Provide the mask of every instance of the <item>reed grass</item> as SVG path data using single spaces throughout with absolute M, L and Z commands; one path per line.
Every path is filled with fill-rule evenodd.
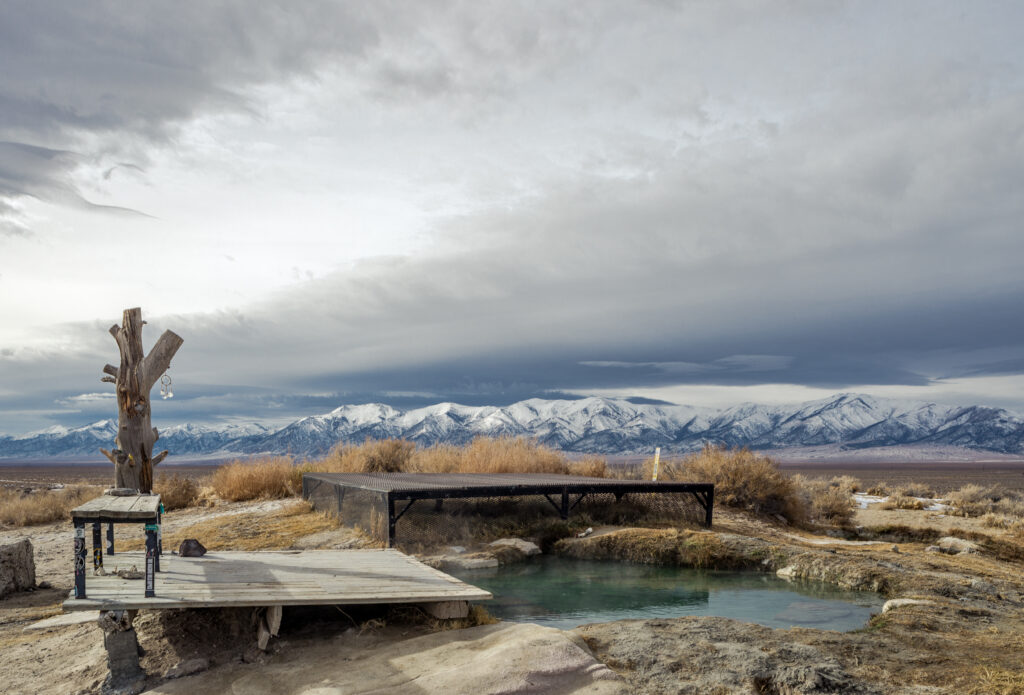
M 103 487 L 88 485 L 72 485 L 60 490 L 38 491 L 26 494 L 20 491 L 0 489 L 0 522 L 14 526 L 28 526 L 69 519 L 69 510 L 102 494 Z

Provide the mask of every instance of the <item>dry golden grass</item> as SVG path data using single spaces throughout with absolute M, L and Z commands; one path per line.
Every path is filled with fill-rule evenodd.
M 200 486 L 192 479 L 178 473 L 171 474 L 161 473 L 154 481 L 153 491 L 161 496 L 161 501 L 166 511 L 193 506 L 200 497 Z
M 240 501 L 256 499 L 272 499 L 289 497 L 298 493 L 300 488 L 295 486 L 296 476 L 296 466 L 290 457 L 271 457 L 251 463 L 235 461 L 220 467 L 213 474 L 211 485 L 218 496 L 229 501 Z
M 368 439 L 361 445 L 342 444 L 335 447 L 322 460 L 307 464 L 318 472 L 367 472 L 378 473 L 401 472 L 408 470 L 410 460 L 416 447 L 414 443 L 405 440 L 391 439 L 378 440 Z
M 596 477 L 600 478 L 611 477 L 606 458 L 593 455 L 588 455 L 576 460 L 568 462 L 568 473 L 572 475 L 588 477 Z
M 992 512 L 988 512 L 981 517 L 983 525 L 990 528 L 996 528 L 1013 531 L 1019 533 L 1024 533 L 1024 518 L 1017 516 L 1012 516 L 1004 514 L 997 514 Z
M 890 491 L 890 494 L 895 496 L 927 498 L 932 499 L 938 495 L 934 487 L 927 483 L 910 481 L 912 482 L 903 482 L 893 486 Z
M 337 520 L 326 514 L 313 511 L 308 502 L 296 502 L 271 513 L 259 512 L 226 515 L 204 520 L 178 530 L 164 533 L 164 547 L 169 551 L 178 547 L 183 540 L 190 538 L 198 539 L 208 550 L 233 550 L 244 551 L 289 549 L 299 538 L 322 531 L 338 529 Z M 126 550 L 142 550 L 145 540 L 133 538 L 118 544 Z
M 321 460 L 304 462 L 295 468 L 295 480 L 300 480 L 303 472 L 401 472 L 424 473 L 545 473 L 600 476 L 607 476 L 607 463 L 603 457 L 590 456 L 571 462 L 561 453 L 527 439 L 511 437 L 490 438 L 479 437 L 464 446 L 443 445 L 419 448 L 414 443 L 403 440 L 367 440 L 359 445 L 339 445 Z
M 841 526 L 848 525 L 852 522 L 854 515 L 852 495 L 859 487 L 859 481 L 849 476 L 835 477 L 829 481 L 797 475 L 791 478 L 804 498 L 804 503 L 811 520 Z
M 570 474 L 570 463 L 563 454 L 528 439 L 509 437 L 492 438 L 478 437 L 465 446 L 459 447 L 444 445 L 430 447 L 416 451 L 410 462 L 408 470 L 412 472 L 497 473 L 537 473 Z M 594 471 L 600 470 L 600 466 L 592 459 L 583 468 Z
M 69 518 L 69 510 L 102 494 L 104 488 L 88 485 L 73 485 L 60 490 L 40 491 L 24 495 L 20 491 L 0 490 L 0 522 L 16 526 L 26 526 L 40 524 Z
M 983 517 L 989 515 L 996 515 L 1010 519 L 1024 520 L 1024 493 L 1018 490 L 1009 490 L 997 485 L 983 486 L 975 484 L 969 484 L 947 494 L 946 499 L 953 508 L 951 513 L 967 517 Z
M 463 446 L 441 445 L 418 449 L 413 442 L 393 439 L 378 440 L 368 439 L 360 445 L 343 444 L 336 447 L 322 459 L 297 463 L 291 457 L 274 457 L 251 463 L 236 461 L 216 469 L 212 481 L 212 488 L 217 495 L 226 500 L 235 501 L 289 497 L 301 492 L 301 478 L 304 473 L 322 472 L 505 473 L 547 473 L 607 477 L 609 473 L 606 459 L 591 455 L 572 462 L 563 454 L 528 439 L 510 437 L 492 438 L 480 437 Z
M 880 508 L 884 510 L 904 509 L 905 510 L 921 510 L 925 508 L 926 503 L 915 497 L 910 497 L 900 494 L 892 494 L 889 499 L 881 504 Z
M 1024 671 L 1012 671 L 1000 668 L 980 667 L 976 673 L 975 678 L 975 685 L 967 691 L 969 695 L 1024 695 Z
M 807 506 L 794 481 L 780 471 L 776 462 L 769 458 L 744 449 L 729 449 L 706 444 L 702 451 L 678 460 L 667 460 L 660 465 L 659 480 L 677 480 L 689 482 L 709 482 L 715 484 L 715 504 L 744 509 L 760 515 L 780 515 L 793 523 L 805 523 L 808 517 Z M 647 461 L 644 466 L 644 478 L 650 479 L 654 461 Z

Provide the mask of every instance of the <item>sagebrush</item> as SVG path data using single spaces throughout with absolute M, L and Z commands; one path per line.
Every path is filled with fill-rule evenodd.
M 45 490 L 28 493 L 14 490 L 0 489 L 0 522 L 16 526 L 27 526 L 68 519 L 71 509 L 102 494 L 103 488 L 91 485 L 73 485 L 59 490 Z
M 791 523 L 807 523 L 809 509 L 794 480 L 781 472 L 776 462 L 765 456 L 754 453 L 745 448 L 733 449 L 708 444 L 699 452 L 680 459 L 662 461 L 657 479 L 715 483 L 714 498 L 716 504 L 747 510 L 759 515 L 781 516 Z M 643 475 L 649 480 L 653 471 L 653 460 L 644 464 Z

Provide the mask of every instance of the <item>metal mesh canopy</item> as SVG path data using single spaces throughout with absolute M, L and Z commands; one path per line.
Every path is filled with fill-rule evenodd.
M 702 510 L 704 525 L 711 526 L 714 485 L 707 483 L 659 482 L 544 474 L 344 473 L 308 473 L 303 475 L 303 496 L 312 502 L 315 508 L 333 513 L 346 525 L 360 528 L 390 545 L 394 542 L 397 523 L 418 500 L 437 500 L 435 510 L 440 513 L 443 500 L 463 500 L 473 498 L 495 500 L 526 500 L 534 498 L 545 500 L 565 520 L 586 500 L 592 507 L 599 502 L 605 506 L 621 501 L 626 496 L 647 499 L 664 499 L 659 505 L 665 510 L 677 508 L 680 494 L 693 497 Z M 435 514 L 431 519 L 419 519 L 417 523 L 441 523 Z

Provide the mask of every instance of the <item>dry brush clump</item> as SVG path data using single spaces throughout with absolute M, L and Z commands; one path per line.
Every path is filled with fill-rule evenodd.
M 607 463 L 603 458 L 591 456 L 572 462 L 563 454 L 529 439 L 506 436 L 497 438 L 479 437 L 461 446 L 442 444 L 418 449 L 415 443 L 400 439 L 368 440 L 359 445 L 343 444 L 337 446 L 321 460 L 304 463 L 297 467 L 299 476 L 304 472 L 399 472 L 422 473 L 545 473 L 583 475 L 603 477 L 607 474 Z
M 952 508 L 951 513 L 967 517 L 1005 518 L 1006 521 L 998 524 L 985 522 L 989 525 L 1009 528 L 1013 526 L 1015 520 L 1024 520 L 1024 492 L 1017 490 L 1010 490 L 998 485 L 985 486 L 969 484 L 947 494 L 946 501 Z
M 923 499 L 899 494 L 893 494 L 879 506 L 884 510 L 923 510 L 928 505 Z
M 529 439 L 505 436 L 497 438 L 478 437 L 463 446 L 439 445 L 417 450 L 410 463 L 410 472 L 467 473 L 535 473 L 570 474 L 570 464 L 565 455 Z M 590 463 L 591 470 L 597 470 L 596 464 Z
M 303 473 L 394 473 L 403 472 L 426 473 L 546 473 L 608 477 L 609 471 L 605 458 L 588 456 L 572 461 L 563 454 L 531 440 L 506 436 L 497 438 L 479 437 L 462 446 L 442 445 L 420 448 L 410 441 L 398 439 L 367 440 L 360 444 L 339 444 L 322 459 L 296 462 L 290 457 L 274 457 L 253 462 L 235 461 L 216 469 L 211 482 L 214 492 L 221 498 L 231 501 L 294 496 L 301 491 Z
M 748 510 L 759 515 L 781 516 L 791 523 L 805 523 L 808 518 L 807 506 L 795 482 L 779 470 L 778 464 L 770 458 L 756 454 L 746 449 L 729 449 L 708 444 L 701 451 L 678 460 L 664 462 L 660 465 L 658 479 L 691 482 L 709 482 L 715 485 L 714 498 L 716 504 Z M 644 476 L 650 480 L 653 461 L 644 465 Z
M 297 467 L 291 458 L 282 456 L 262 459 L 255 462 L 234 461 L 218 468 L 213 474 L 211 482 L 212 488 L 220 498 L 230 501 L 240 501 L 256 499 L 273 499 L 289 497 L 298 493 L 299 489 L 295 485 L 295 471 Z
M 810 520 L 821 523 L 826 523 L 837 526 L 847 526 L 853 521 L 854 509 L 852 496 L 861 486 L 859 480 L 850 476 L 834 477 L 830 480 L 809 478 L 801 475 L 797 475 L 791 478 L 803 496 L 805 506 Z
M 153 491 L 160 495 L 164 508 L 169 511 L 195 505 L 200 496 L 201 489 L 198 483 L 189 477 L 176 472 L 172 474 L 162 473 L 154 479 Z
M 893 486 L 890 493 L 895 496 L 910 497 L 916 498 L 933 499 L 937 497 L 937 493 L 933 485 L 927 483 L 917 482 L 904 482 Z
M 102 494 L 103 487 L 88 485 L 73 485 L 59 490 L 50 490 L 27 493 L 20 491 L 0 489 L 0 522 L 16 526 L 24 526 L 35 525 L 69 518 L 69 510 Z

